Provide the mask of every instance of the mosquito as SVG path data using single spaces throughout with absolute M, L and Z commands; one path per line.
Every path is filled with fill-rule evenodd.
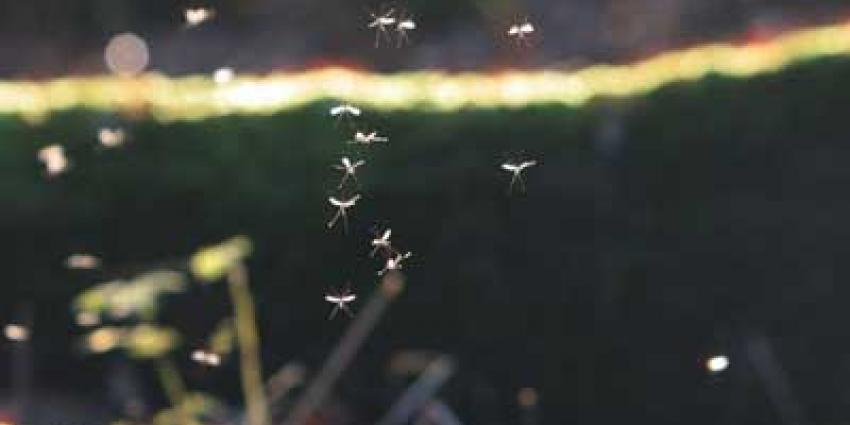
M 98 268 L 101 264 L 101 260 L 97 257 L 93 255 L 87 254 L 71 254 L 66 260 L 65 264 L 67 268 L 72 269 L 89 270 Z
M 65 152 L 63 146 L 57 144 L 53 144 L 45 147 L 39 150 L 37 156 L 39 160 L 43 163 L 49 176 L 54 176 L 64 172 L 69 167 L 69 163 L 65 155 Z
M 211 367 L 218 367 L 221 363 L 221 357 L 219 354 L 200 349 L 195 349 L 192 353 L 191 357 L 193 361 Z
M 353 207 L 360 198 L 361 194 L 357 194 L 346 200 L 340 200 L 334 197 L 329 197 L 328 200 L 330 204 L 338 208 L 337 212 L 331 220 L 327 224 L 328 228 L 332 228 L 340 218 L 342 218 L 344 229 L 347 233 L 348 225 L 346 210 Z
M 412 252 L 408 252 L 404 254 L 397 254 L 386 259 L 386 263 L 383 269 L 377 272 L 377 276 L 381 276 L 389 271 L 394 270 L 398 270 L 402 269 L 402 262 L 412 256 Z
M 373 238 L 370 245 L 374 246 L 369 255 L 369 257 L 373 257 L 379 251 L 383 250 L 388 253 L 391 254 L 393 251 L 390 240 L 391 234 L 391 229 L 387 228 L 380 237 Z
M 416 29 L 417 27 L 415 21 L 410 17 L 405 18 L 400 18 L 397 24 L 395 29 L 398 34 L 398 38 L 397 47 L 401 47 L 405 42 L 409 42 L 408 32 Z
M 531 34 L 535 32 L 535 27 L 527 20 L 520 24 L 515 24 L 510 26 L 507 32 L 507 36 L 516 38 L 517 43 L 527 43 L 529 38 Z
M 103 147 L 108 148 L 112 148 L 120 146 L 124 143 L 125 139 L 125 132 L 120 128 L 110 129 L 112 128 L 101 128 L 98 133 L 98 138 L 99 142 Z
M 378 136 L 377 131 L 373 131 L 370 133 L 366 133 L 358 131 L 354 133 L 354 138 L 347 143 L 352 144 L 356 144 L 369 145 L 373 143 L 384 143 L 388 142 L 388 137 L 382 136 Z
M 4 333 L 7 339 L 17 342 L 26 341 L 30 338 L 31 331 L 30 328 L 20 324 L 11 323 L 4 326 Z
M 214 82 L 218 85 L 224 85 L 230 83 L 234 79 L 235 75 L 235 69 L 228 67 L 217 68 L 213 73 L 213 78 Z
M 341 117 L 345 116 L 354 117 L 359 117 L 361 114 L 361 109 L 349 104 L 341 104 L 331 108 L 329 111 L 330 115 L 334 117 Z
M 354 106 L 349 104 L 340 104 L 329 109 L 329 113 L 332 117 L 336 118 L 338 122 L 344 119 L 349 122 L 349 124 L 353 123 L 353 119 L 361 116 L 362 112 L 360 108 Z
M 397 20 L 394 16 L 395 9 L 390 9 L 382 14 L 370 13 L 372 19 L 366 28 L 374 29 L 376 33 L 375 42 L 375 48 L 379 47 L 380 43 L 380 39 L 383 34 L 389 41 L 390 36 L 389 35 L 388 28 L 389 28 L 396 24 Z
M 199 7 L 195 8 L 188 8 L 184 10 L 184 16 L 186 23 L 187 27 L 194 27 L 199 25 L 211 19 L 215 16 L 215 10 L 208 8 Z
M 346 289 L 341 291 L 331 291 L 333 292 L 324 296 L 325 301 L 334 304 L 334 306 L 327 320 L 332 320 L 340 310 L 347 314 L 349 317 L 353 317 L 353 314 L 348 306 L 348 304 L 356 300 L 356 294 L 351 293 L 350 289 Z
M 357 182 L 356 173 L 356 169 L 361 166 L 365 164 L 365 160 L 360 160 L 353 162 L 347 157 L 341 157 L 341 165 L 334 165 L 334 168 L 344 173 L 339 184 L 337 188 L 341 189 L 349 177 L 356 183 Z
M 522 179 L 522 174 L 524 170 L 537 164 L 537 161 L 533 160 L 528 161 L 524 161 L 519 163 L 515 163 L 507 162 L 500 165 L 503 170 L 513 173 L 508 190 L 508 193 L 512 193 L 515 183 L 519 182 L 523 192 L 525 191 L 525 185 L 523 177 Z

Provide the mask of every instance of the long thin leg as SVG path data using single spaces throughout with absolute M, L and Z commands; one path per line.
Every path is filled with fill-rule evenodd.
M 347 215 L 345 211 L 345 209 L 341 209 L 340 212 L 342 217 L 344 233 L 348 234 L 348 222 Z
M 341 189 L 347 180 L 350 174 L 347 172 L 345 172 L 339 184 L 338 185 L 337 189 Z
M 353 312 L 351 311 L 347 305 L 344 304 L 340 306 L 343 311 L 349 318 L 353 318 L 354 316 Z
M 337 313 L 339 309 L 339 305 L 335 305 L 330 314 L 327 320 L 332 320 L 335 316 Z
M 374 256 L 378 251 L 381 247 L 380 245 L 376 245 L 370 252 L 369 257 L 371 258 L 375 257 Z
M 388 46 L 392 46 L 392 37 L 389 31 L 385 30 L 387 29 L 385 28 L 383 29 L 383 33 L 386 39 L 386 42 Z
M 513 193 L 513 189 L 516 182 L 517 181 L 518 173 L 514 173 L 511 179 L 507 193 L 510 195 Z
M 525 193 L 526 191 L 526 186 L 522 177 L 521 174 L 517 174 L 517 181 L 519 182 L 522 192 Z
M 380 39 L 381 33 L 384 31 L 383 28 L 384 27 L 378 26 L 376 30 L 376 34 L 374 46 L 376 48 L 380 47 L 379 46 Z
M 342 215 L 343 210 L 339 209 L 334 216 L 327 224 L 327 228 L 332 228 L 336 223 Z

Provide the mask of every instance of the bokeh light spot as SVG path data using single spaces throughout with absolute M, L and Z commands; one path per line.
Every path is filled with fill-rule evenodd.
M 146 69 L 149 63 L 149 52 L 148 47 L 144 40 L 137 35 L 130 33 L 123 33 L 115 36 L 110 40 L 105 49 L 104 54 L 104 59 L 109 70 L 116 74 L 124 76 L 132 76 L 140 73 Z

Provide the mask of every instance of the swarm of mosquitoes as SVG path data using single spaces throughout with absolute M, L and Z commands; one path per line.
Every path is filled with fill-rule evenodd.
M 357 192 L 359 185 L 357 178 L 358 169 L 366 164 L 366 160 L 342 156 L 338 164 L 331 167 L 342 174 L 336 188 L 337 194 L 328 197 L 328 202 L 335 211 L 326 227 L 331 230 L 341 222 L 344 234 L 349 232 L 349 213 L 363 196 Z M 410 43 L 410 33 L 418 28 L 411 13 L 395 8 L 385 8 L 380 12 L 370 12 L 365 28 L 375 32 L 374 47 L 378 48 L 384 43 L 389 46 L 401 47 Z M 364 113 L 360 108 L 350 104 L 344 103 L 331 107 L 328 114 L 338 122 L 347 122 L 353 133 L 347 144 L 365 148 L 378 144 L 389 144 L 389 137 L 373 129 L 354 128 Z M 398 250 L 391 241 L 392 230 L 388 227 L 377 231 L 369 242 L 369 258 L 380 257 L 384 266 L 376 272 L 376 276 L 382 276 L 389 272 L 402 269 L 404 262 L 412 256 L 412 252 Z M 40 149 L 36 157 L 43 165 L 47 177 L 54 177 L 69 171 L 71 164 L 62 145 L 53 144 Z M 350 306 L 357 298 L 349 282 L 344 288 L 332 289 L 325 293 L 324 300 L 333 305 L 327 320 L 332 320 L 341 312 L 348 317 L 355 316 Z M 523 173 L 538 162 L 534 160 L 503 162 L 499 167 L 511 175 L 507 193 L 512 194 L 517 186 L 522 193 L 526 190 Z M 96 138 L 101 149 L 115 149 L 126 143 L 127 135 L 123 128 L 99 128 Z M 216 12 L 213 8 L 197 7 L 183 10 L 184 28 L 197 27 L 215 18 Z M 528 44 L 536 28 L 526 19 L 509 25 L 506 34 L 518 45 Z M 101 266 L 101 258 L 85 253 L 75 253 L 66 259 L 65 266 L 70 269 L 85 270 L 96 269 Z M 218 366 L 221 361 L 219 355 L 196 349 L 190 356 L 194 361 L 212 367 Z M 231 83 L 235 76 L 235 71 L 227 66 L 216 70 L 211 76 L 218 85 Z
M 409 33 L 418 27 L 412 17 L 408 12 L 400 11 L 397 15 L 395 8 L 391 8 L 381 13 L 374 13 L 370 12 L 371 19 L 366 27 L 375 31 L 375 38 L 374 45 L 376 48 L 380 46 L 382 40 L 386 40 L 387 44 L 393 44 L 392 39 L 393 32 L 396 36 L 396 47 L 400 47 L 409 42 Z
M 349 233 L 349 210 L 355 207 L 357 203 L 363 196 L 356 191 L 360 188 L 357 176 L 358 170 L 366 164 L 366 159 L 353 159 L 347 156 L 342 156 L 337 164 L 332 165 L 333 169 L 340 173 L 340 178 L 336 188 L 337 194 L 328 197 L 328 202 L 335 211 L 332 217 L 327 223 L 328 230 L 334 228 L 338 223 L 342 223 L 343 233 Z M 379 134 L 377 130 L 356 130 L 363 116 L 363 112 L 360 108 L 350 104 L 340 104 L 330 108 L 328 112 L 331 117 L 339 122 L 347 122 L 354 133 L 352 137 L 345 143 L 366 149 L 375 144 L 389 144 L 389 137 Z M 371 247 L 369 257 L 373 258 L 378 254 L 382 254 L 384 261 L 384 267 L 376 273 L 380 276 L 391 270 L 401 269 L 403 260 L 411 256 L 410 252 L 401 255 L 393 246 L 390 240 L 392 233 L 391 229 L 386 228 L 377 232 L 370 243 Z M 352 291 L 350 281 L 345 288 L 332 289 L 324 295 L 324 300 L 334 305 L 328 318 L 333 319 L 340 311 L 350 318 L 354 315 L 349 305 L 356 300 L 357 296 Z
M 410 42 L 409 33 L 418 27 L 411 15 L 391 8 L 381 13 L 371 13 L 366 28 L 375 32 L 374 47 L 378 48 L 383 40 L 392 45 L 392 34 L 396 35 L 396 48 Z M 414 255 L 409 251 L 403 252 L 396 249 L 391 241 L 392 231 L 389 227 L 376 233 L 369 243 L 371 247 L 369 258 L 382 254 L 384 267 L 376 272 L 381 276 L 391 271 L 402 269 L 404 261 Z M 66 156 L 64 146 L 52 143 L 40 149 L 35 156 L 43 165 L 47 177 L 55 177 L 68 171 L 72 163 Z M 349 317 L 355 316 L 349 305 L 357 299 L 349 283 L 345 288 L 328 290 L 323 299 L 334 306 L 327 319 L 332 320 L 340 311 Z M 500 164 L 500 168 L 511 176 L 507 191 L 510 196 L 518 185 L 520 191 L 525 192 L 526 187 L 523 175 L 526 170 L 537 165 L 537 160 L 507 161 Z M 341 220 L 346 233 L 348 228 L 348 210 L 354 207 L 361 197 L 359 192 L 347 197 L 330 196 L 327 201 L 337 210 L 327 225 L 330 230 Z M 333 168 L 343 174 L 336 189 L 340 191 L 350 182 L 357 186 L 356 170 L 367 162 L 363 159 L 353 160 L 344 155 Z M 113 149 L 124 145 L 127 137 L 123 128 L 111 128 L 105 127 L 98 130 L 96 137 L 101 148 Z M 509 25 L 506 35 L 518 45 L 528 45 L 536 30 L 535 26 L 527 19 Z M 100 268 L 102 262 L 99 257 L 84 253 L 75 253 L 66 258 L 65 265 L 68 269 L 89 270 Z M 196 27 L 214 18 L 216 14 L 214 9 L 199 7 L 185 9 L 183 15 L 186 28 Z M 389 143 L 389 137 L 378 134 L 377 130 L 356 130 L 347 144 L 366 146 L 378 143 Z M 338 120 L 352 123 L 362 115 L 361 108 L 348 104 L 341 104 L 331 108 L 328 114 Z M 192 351 L 191 359 L 208 367 L 216 367 L 221 364 L 222 358 L 216 353 L 201 349 Z M 32 332 L 29 327 L 19 324 L 7 324 L 4 328 L 5 337 L 11 341 L 26 341 Z M 215 83 L 221 85 L 230 83 L 235 78 L 235 71 L 228 67 L 221 67 L 211 75 Z M 711 373 L 719 373 L 729 365 L 726 356 L 715 356 L 706 363 L 706 369 Z

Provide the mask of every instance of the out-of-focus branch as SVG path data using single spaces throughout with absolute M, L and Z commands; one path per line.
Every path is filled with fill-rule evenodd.
M 250 290 L 247 270 L 242 262 L 238 261 L 227 273 L 227 280 L 234 311 L 234 323 L 240 355 L 240 371 L 248 425 L 268 425 L 268 410 L 262 377 L 262 369 L 259 351 L 259 338 L 256 323 L 256 317 L 253 299 Z
M 308 372 L 305 366 L 295 362 L 290 362 L 282 367 L 267 380 L 266 387 L 266 391 L 269 407 L 270 420 L 274 422 L 283 411 L 283 406 L 293 389 L 303 384 Z
M 429 402 L 421 411 L 414 425 L 464 425 L 447 404 L 441 400 L 435 399 Z
M 162 357 L 157 359 L 155 365 L 158 376 L 164 391 L 171 405 L 176 408 L 180 406 L 185 398 L 186 388 L 178 369 L 172 360 L 167 357 Z
M 396 425 L 405 423 L 425 404 L 430 400 L 437 391 L 451 376 L 454 372 L 455 368 L 455 363 L 453 359 L 446 355 L 442 355 L 430 363 L 420 376 L 395 403 L 387 414 L 378 422 L 378 425 Z
M 350 363 L 389 305 L 404 290 L 404 277 L 399 271 L 392 271 L 385 275 L 381 282 L 379 289 L 371 298 L 348 329 L 324 364 L 321 370 L 294 407 L 288 418 L 284 421 L 284 425 L 300 425 L 305 423 L 311 415 L 324 401 L 338 378 Z

